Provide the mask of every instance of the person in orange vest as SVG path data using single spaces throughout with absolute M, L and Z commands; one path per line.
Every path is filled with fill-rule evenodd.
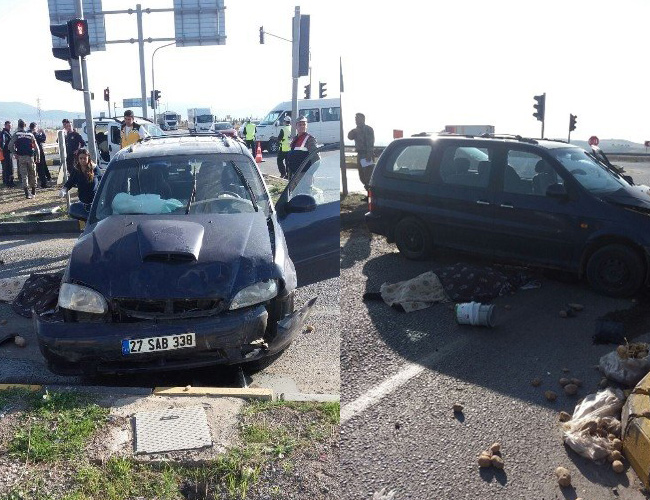
M 132 110 L 126 110 L 124 114 L 124 120 L 121 126 L 121 148 L 124 148 L 141 141 L 145 139 L 148 135 L 143 127 L 142 127 L 134 121 L 134 116 Z
M 296 125 L 296 136 L 291 143 L 289 152 L 287 153 L 286 162 L 289 178 L 291 178 L 297 173 L 298 169 L 302 163 L 311 153 L 317 149 L 317 143 L 315 137 L 307 132 L 307 120 L 304 116 L 299 119 Z M 315 156 L 314 161 L 320 158 L 316 157 Z

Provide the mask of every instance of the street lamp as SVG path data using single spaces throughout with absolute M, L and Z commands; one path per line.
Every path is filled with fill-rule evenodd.
M 154 57 L 157 51 L 161 49 L 162 48 L 167 47 L 173 45 L 175 45 L 176 41 L 157 47 L 154 51 L 152 55 L 152 66 L 151 64 L 152 72 L 152 87 L 155 91 L 156 88 L 155 86 L 154 69 Z M 155 103 L 152 103 L 153 113 L 153 122 L 156 123 L 156 112 Z

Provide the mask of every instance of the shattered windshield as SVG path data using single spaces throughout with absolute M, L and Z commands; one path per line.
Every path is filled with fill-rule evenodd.
M 626 187 L 627 183 L 621 178 L 599 163 L 584 150 L 577 148 L 563 148 L 561 149 L 551 150 L 550 154 L 555 157 L 582 186 L 591 192 L 598 194 L 603 194 L 612 193 Z
M 107 171 L 97 194 L 97 203 L 91 216 L 92 223 L 113 215 L 136 214 L 171 214 L 185 217 L 188 205 L 190 214 L 225 214 L 255 212 L 257 208 L 268 216 L 270 208 L 268 196 L 255 166 L 250 159 L 240 155 L 223 154 L 219 155 L 183 155 L 124 160 L 113 163 Z

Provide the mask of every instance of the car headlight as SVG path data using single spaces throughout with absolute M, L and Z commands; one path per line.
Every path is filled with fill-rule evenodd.
M 105 314 L 108 310 L 108 304 L 101 294 L 87 287 L 69 283 L 63 283 L 60 289 L 58 300 L 58 305 L 63 308 L 83 312 L 99 314 Z
M 252 285 L 245 288 L 238 292 L 231 303 L 230 308 L 232 310 L 257 304 L 267 301 L 275 297 L 278 293 L 277 286 L 277 282 L 273 280 L 269 280 Z

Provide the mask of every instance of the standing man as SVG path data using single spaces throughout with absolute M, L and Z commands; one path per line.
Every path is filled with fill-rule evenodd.
M 317 149 L 317 143 L 315 137 L 307 132 L 307 118 L 303 116 L 298 121 L 296 125 L 297 129 L 297 134 L 291 143 L 290 150 L 287 154 L 286 161 L 289 177 L 290 178 L 294 177 L 303 161 L 314 151 Z M 313 160 L 319 160 L 318 155 Z
M 66 160 L 66 165 L 69 177 L 71 175 L 76 159 L 76 152 L 87 145 L 81 135 L 74 130 L 70 121 L 67 118 L 62 121 L 65 130 Z
M 25 130 L 25 123 L 21 118 L 18 122 L 18 129 L 9 143 L 9 151 L 16 154 L 18 163 L 18 168 L 22 178 L 22 185 L 24 189 L 26 198 L 30 199 L 34 197 L 36 189 L 36 162 L 39 158 L 39 150 L 34 135 L 30 132 Z M 32 188 L 30 193 L 28 188 Z
M 256 125 L 252 123 L 250 117 L 249 117 L 244 127 L 244 133 L 245 141 L 247 146 L 251 151 L 254 157 L 256 153 L 255 148 L 255 143 Z
M 124 113 L 124 120 L 121 126 L 121 148 L 127 147 L 143 140 L 147 137 L 147 135 L 143 127 L 142 127 L 134 121 L 134 116 L 132 110 L 126 110 Z
M 369 126 L 365 124 L 365 115 L 362 113 L 356 113 L 355 118 L 356 128 L 351 130 L 348 134 L 348 139 L 354 140 L 357 154 L 357 165 L 360 179 L 363 184 L 366 191 L 369 189 L 369 184 L 374 165 L 374 130 Z
M 291 117 L 287 114 L 284 118 L 284 124 L 281 128 L 278 137 L 279 147 L 277 159 L 277 165 L 281 178 L 288 179 L 286 160 L 287 154 L 290 150 L 291 121 Z
M 13 175 L 13 169 L 12 156 L 9 147 L 9 143 L 12 137 L 10 132 L 11 128 L 11 122 L 7 120 L 4 124 L 4 127 L 0 133 L 0 147 L 3 153 L 2 166 L 2 178 L 4 186 L 9 187 L 15 187 Z
M 44 144 L 46 141 L 46 134 L 42 129 L 38 128 L 35 122 L 31 122 L 29 126 L 29 130 L 34 136 L 36 140 L 39 151 L 39 159 L 37 163 L 37 168 L 36 168 L 41 188 L 46 188 L 48 185 L 48 181 L 51 181 L 51 176 L 47 167 L 44 150 Z

